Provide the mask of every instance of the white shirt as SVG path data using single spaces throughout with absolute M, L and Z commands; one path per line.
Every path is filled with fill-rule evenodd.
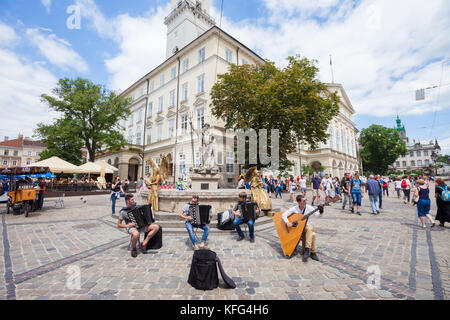
M 325 189 L 326 190 L 330 190 L 332 189 L 332 185 L 333 183 L 331 178 L 325 179 L 327 178 L 323 178 L 321 182 Z
M 397 189 L 401 189 L 401 181 L 397 181 L 396 179 L 395 184 L 395 188 Z
M 288 217 L 293 214 L 296 213 L 298 213 L 303 214 L 302 209 L 301 211 L 298 205 L 295 206 L 283 213 L 282 218 L 283 219 L 285 223 L 289 223 Z M 311 221 L 311 217 L 320 217 L 321 215 L 319 211 L 318 211 L 311 215 L 307 221 L 307 226 L 308 226 L 312 223 Z M 309 205 L 306 205 L 304 214 L 307 214 L 315 210 L 315 208 Z
M 300 187 L 302 188 L 306 188 L 306 180 L 304 179 L 300 179 L 299 183 L 300 181 Z

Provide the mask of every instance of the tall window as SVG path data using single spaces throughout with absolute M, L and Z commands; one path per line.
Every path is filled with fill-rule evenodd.
M 134 125 L 134 113 L 131 113 L 130 122 L 131 122 L 130 125 Z
M 199 167 L 200 165 L 200 152 L 196 152 L 195 155 L 195 167 Z
M 7 160 L 3 160 L 3 166 L 7 166 L 8 165 L 8 161 Z
M 197 109 L 197 128 L 199 129 L 203 128 L 204 124 L 204 108 L 199 108 L 201 109 Z
M 402 166 L 405 167 L 407 166 L 407 162 L 406 161 L 402 161 Z
M 411 166 L 415 166 L 415 161 L 411 161 Z
M 143 109 L 141 109 L 143 108 L 139 109 L 138 114 L 138 122 L 141 121 L 142 121 L 143 117 Z
M 336 129 L 336 149 L 337 151 L 341 151 L 340 146 L 340 136 L 339 131 L 340 130 Z
M 187 82 L 183 84 L 182 85 L 182 101 L 188 100 L 188 84 Z
M 9 150 L 5 150 L 4 153 L 5 156 L 8 156 L 9 154 Z
M 144 95 L 144 88 L 142 88 L 144 87 L 140 88 L 139 94 L 139 98 L 140 97 Z
M 26 162 L 27 165 L 30 165 L 31 163 L 31 159 L 27 159 Z
M 428 156 L 428 151 L 423 151 L 423 155 L 426 156 Z
M 414 157 L 414 152 L 410 152 L 410 157 Z
M 205 74 L 203 74 L 197 77 L 197 82 L 198 88 L 197 93 L 202 93 L 206 90 L 204 88 Z
M 430 162 L 428 159 L 426 160 L 425 161 L 425 165 L 428 166 L 429 166 Z
M 234 173 L 234 152 L 232 151 L 227 151 L 226 156 L 226 172 L 229 173 Z
M 150 86 L 149 91 L 152 92 L 153 92 L 155 87 L 154 81 L 153 79 L 150 83 Z
M 12 166 L 17 166 L 17 161 L 15 160 L 12 161 Z
M 176 69 L 177 71 L 176 67 L 177 68 L 175 65 L 172 69 L 171 67 L 171 80 L 175 79 L 176 75 Z
M 160 77 L 160 86 L 163 86 L 165 81 L 165 77 L 163 73 Z
M 217 163 L 218 165 L 222 165 L 223 163 L 223 153 L 222 151 L 218 151 L 218 156 Z
M 158 142 L 162 140 L 162 132 L 163 126 L 162 124 L 158 124 L 157 127 L 157 140 Z
M 417 157 L 420 157 L 421 156 L 421 152 L 419 151 L 417 151 Z
M 133 139 L 134 141 L 134 136 L 133 131 L 129 131 L 128 138 L 128 140 L 129 144 L 133 144 L 134 143 Z
M 170 119 L 168 123 L 168 138 L 172 138 L 174 135 L 174 119 Z
M 187 133 L 188 123 L 188 116 L 189 115 L 185 114 L 181 116 L 181 126 L 182 134 L 186 134 Z
M 142 136 L 141 127 L 137 127 L 136 132 L 136 143 L 137 145 L 141 145 L 142 143 L 141 134 Z
M 346 130 L 342 129 L 342 152 L 347 153 L 346 144 L 345 131 Z
M 418 166 L 422 166 L 422 160 L 418 160 Z
M 18 150 L 16 150 L 15 149 L 14 154 L 15 157 L 18 156 Z M 37 156 L 39 156 L 39 153 L 36 153 Z
M 175 90 L 171 90 L 173 91 L 170 91 L 169 96 L 169 107 L 171 107 L 175 105 Z
M 198 62 L 201 63 L 205 60 L 205 48 L 203 48 L 199 50 L 198 53 Z
M 163 111 L 163 96 L 162 96 L 158 98 L 158 113 L 159 113 Z
M 179 163 L 179 174 L 185 174 L 186 172 L 186 165 L 185 160 L 186 162 L 186 158 L 185 154 L 180 154 L 179 159 L 180 160 Z
M 334 131 L 332 127 L 328 129 L 330 130 L 329 131 L 330 137 L 329 136 L 330 149 L 333 149 L 334 147 Z
M 226 48 L 226 61 L 230 63 L 234 62 L 233 61 L 233 53 L 230 49 Z
M 189 58 L 187 58 L 183 60 L 183 73 L 188 71 L 189 67 Z
M 396 167 L 400 167 L 400 162 L 398 160 L 396 163 Z
M 148 113 L 148 117 L 152 117 L 153 106 L 153 102 L 150 102 L 149 105 Z
M 152 142 L 152 127 L 148 127 L 147 130 L 147 144 L 151 144 Z

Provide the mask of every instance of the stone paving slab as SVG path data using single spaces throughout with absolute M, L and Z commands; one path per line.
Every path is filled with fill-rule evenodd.
M 232 233 L 210 234 L 207 247 L 217 252 L 227 273 L 238 284 L 235 290 L 225 289 L 222 280 L 219 289 L 204 292 L 192 288 L 187 282 L 193 251 L 186 233 L 163 235 L 163 249 L 133 258 L 128 250 L 129 236 L 115 226 L 117 220 L 112 219 L 109 196 L 100 195 L 65 199 L 65 209 L 52 208 L 52 199 L 45 201 L 45 211 L 31 214 L 29 218 L 22 216 L 2 215 L 0 255 L 0 299 L 12 298 L 19 299 L 127 300 L 132 299 L 232 300 L 275 299 L 289 300 L 406 299 L 447 299 L 450 290 L 448 257 L 449 253 L 449 227 L 423 230 L 418 226 L 416 209 L 394 198 L 383 198 L 384 208 L 379 216 L 371 215 L 366 195 L 361 217 L 340 208 L 340 202 L 327 207 L 323 217 L 314 221 L 320 262 L 310 261 L 303 263 L 297 251 L 290 260 L 284 258 L 273 223 L 256 230 L 256 241 L 253 245 L 247 240 L 236 243 L 236 235 Z M 381 273 L 380 287 L 376 288 L 368 286 L 369 281 L 377 270 Z M 294 204 L 278 199 L 273 201 L 275 206 L 285 210 Z M 79 271 L 80 287 L 76 288 L 75 274 Z M 9 252 L 5 253 L 5 243 L 9 244 Z M 8 267 L 5 256 L 12 262 Z M 12 280 L 5 276 L 9 271 Z M 436 209 L 432 203 L 433 217 Z

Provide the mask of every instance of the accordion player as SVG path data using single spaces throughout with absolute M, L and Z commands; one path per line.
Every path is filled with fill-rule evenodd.
M 257 205 L 257 203 L 252 201 L 247 201 L 243 202 L 240 202 L 238 206 L 240 212 L 242 216 L 244 222 L 246 223 L 251 220 L 255 221 L 258 217 L 256 213 Z
M 145 227 L 150 224 L 154 223 L 155 221 L 154 213 L 152 209 L 151 204 L 147 204 L 145 205 L 137 206 L 128 212 L 128 220 L 129 220 L 135 224 L 138 229 Z
M 195 227 L 201 226 L 203 225 L 210 224 L 210 216 L 212 207 L 209 205 L 189 204 L 189 215 L 193 218 L 191 222 L 191 224 Z

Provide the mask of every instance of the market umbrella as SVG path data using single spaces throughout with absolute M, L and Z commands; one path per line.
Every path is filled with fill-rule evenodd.
M 54 157 L 40 161 L 29 166 L 43 166 L 48 167 L 50 168 L 50 172 L 55 173 L 82 173 L 78 167 L 58 157 L 54 156 Z
M 91 162 L 88 162 L 78 167 L 81 171 L 82 173 L 95 174 L 101 174 L 101 165 Z M 110 174 L 114 173 L 113 169 L 105 168 L 105 173 Z
M 119 169 L 107 163 L 106 164 L 106 169 L 109 169 L 113 171 L 114 172 L 118 172 L 119 170 Z M 101 167 L 101 161 L 105 161 L 103 160 L 96 160 L 98 161 L 93 162 L 97 165 Z M 106 170 L 105 174 L 106 173 L 111 173 Z

